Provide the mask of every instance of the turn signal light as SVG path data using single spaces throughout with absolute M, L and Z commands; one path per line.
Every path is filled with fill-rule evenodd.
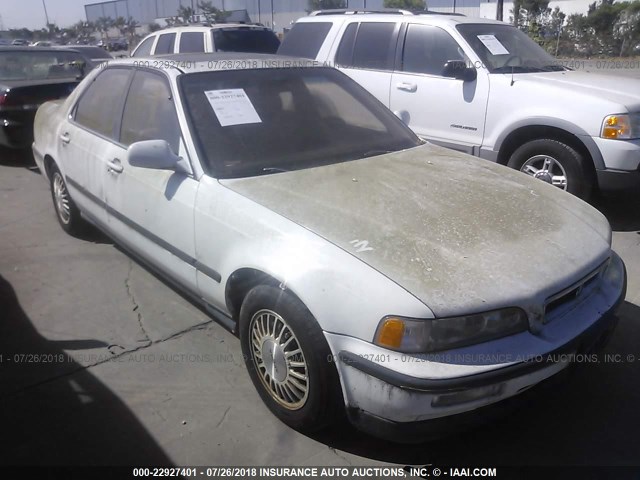
M 385 346 L 398 349 L 401 346 L 405 328 L 404 323 L 402 320 L 395 318 L 387 318 L 379 328 L 378 333 L 377 344 L 381 346 Z

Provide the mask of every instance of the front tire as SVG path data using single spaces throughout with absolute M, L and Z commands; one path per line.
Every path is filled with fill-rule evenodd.
M 582 154 L 568 144 L 552 139 L 538 139 L 527 142 L 515 150 L 508 162 L 508 166 L 551 184 L 585 200 L 589 198 L 593 189 L 594 180 L 586 161 Z
M 63 230 L 69 234 L 74 235 L 81 233 L 85 225 L 79 210 L 70 195 L 67 188 L 66 183 L 58 167 L 54 163 L 50 170 L 50 181 L 52 198 L 57 219 Z
M 246 367 L 250 377 L 261 398 L 274 415 L 287 425 L 299 431 L 313 432 L 330 425 L 340 416 L 343 410 L 339 380 L 335 365 L 331 362 L 332 356 L 322 331 L 309 310 L 291 293 L 269 285 L 260 285 L 252 289 L 245 298 L 241 308 L 239 333 Z

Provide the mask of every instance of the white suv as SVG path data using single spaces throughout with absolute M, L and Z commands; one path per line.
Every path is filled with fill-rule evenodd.
M 271 53 L 275 53 L 280 45 L 280 41 L 273 31 L 266 27 L 259 25 L 237 24 L 218 24 L 210 26 L 186 26 L 169 28 L 152 33 L 143 39 L 132 53 L 131 57 L 146 57 L 152 55 L 158 55 L 178 53 L 233 52 Z
M 596 186 L 603 190 L 640 188 L 640 80 L 599 75 L 581 71 L 571 71 L 545 52 L 521 31 L 505 23 L 456 15 L 420 14 L 399 10 L 382 13 L 340 10 L 314 12 L 298 21 L 284 39 L 278 54 L 310 58 L 335 65 L 366 88 L 408 124 L 417 134 L 434 143 L 508 165 L 586 199 Z

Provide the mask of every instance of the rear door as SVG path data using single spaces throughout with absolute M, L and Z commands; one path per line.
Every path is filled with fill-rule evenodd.
M 388 107 L 389 103 L 389 91 L 397 44 L 401 22 L 353 22 L 347 23 L 335 55 L 335 65 L 361 85 Z
M 123 92 L 127 90 L 132 71 L 126 68 L 108 68 L 99 73 L 81 95 L 69 118 L 65 119 L 59 131 L 60 153 L 64 175 L 72 196 L 83 211 L 93 221 L 104 226 L 107 220 L 103 179 L 103 173 L 108 167 L 108 161 L 115 149 L 116 127 L 120 120 L 124 98 Z
M 148 140 L 165 140 L 177 154 L 188 160 L 188 155 L 185 149 L 173 96 L 167 78 L 159 72 L 141 69 L 136 71 L 126 98 L 119 132 L 119 144 L 111 153 L 109 168 L 103 170 L 108 216 L 109 230 L 121 241 L 183 286 L 193 290 L 196 288 L 194 230 L 194 204 L 199 183 L 190 175 L 172 171 L 135 167 L 128 163 L 128 147 L 137 142 Z

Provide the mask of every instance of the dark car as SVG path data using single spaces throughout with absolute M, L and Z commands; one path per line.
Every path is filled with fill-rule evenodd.
M 110 40 L 108 41 L 106 47 L 108 51 L 119 51 L 128 50 L 129 46 L 127 40 L 123 38 L 118 38 L 120 39 L 116 39 Z
M 55 47 L 76 52 L 82 56 L 86 64 L 85 74 L 94 68 L 115 58 L 108 52 L 98 46 L 88 45 L 68 45 L 63 47 Z
M 30 147 L 33 140 L 33 121 L 37 108 L 46 101 L 67 97 L 85 75 L 85 58 L 78 52 L 71 50 L 33 47 L 0 47 L 0 146 L 20 149 Z

